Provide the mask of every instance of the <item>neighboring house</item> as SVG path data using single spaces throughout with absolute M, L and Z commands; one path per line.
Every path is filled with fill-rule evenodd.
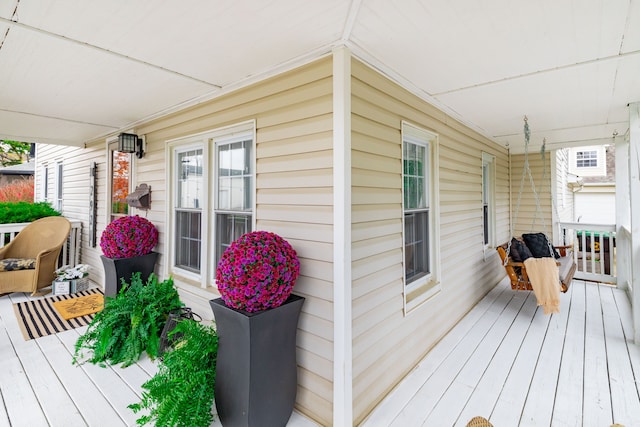
M 583 223 L 608 224 L 616 224 L 615 177 L 615 150 L 613 145 L 571 148 L 571 171 L 582 179 L 583 186 L 575 195 L 575 220 Z
M 34 175 L 35 160 L 32 160 L 21 164 L 0 168 L 0 187 L 4 186 L 18 180 L 28 179 Z
M 494 247 L 510 238 L 510 207 L 517 195 L 523 158 L 475 132 L 349 54 L 343 47 L 327 57 L 162 118 L 139 124 L 132 132 L 144 137 L 144 158 L 116 153 L 117 134 L 85 143 L 85 148 L 39 145 L 36 172 L 36 198 L 58 201 L 65 216 L 83 221 L 82 262 L 93 266 L 92 278 L 100 284 L 103 279 L 99 246 L 90 245 L 92 165 L 97 165 L 96 195 L 97 240 L 108 221 L 124 212 L 115 195 L 123 184 L 121 171 L 125 162 L 129 190 L 144 182 L 151 186 L 151 207 L 147 212 L 129 208 L 128 213 L 145 216 L 160 228 L 158 272 L 160 278 L 173 277 L 184 302 L 206 318 L 213 317 L 207 300 L 218 297 L 214 281 L 216 263 L 227 244 L 248 230 L 268 230 L 280 234 L 294 246 L 301 260 L 301 275 L 293 291 L 306 298 L 298 330 L 299 385 L 296 409 L 326 426 L 332 424 L 334 410 L 353 410 L 353 424 L 359 423 L 423 357 L 505 274 Z M 566 155 L 554 152 L 531 162 L 536 180 L 555 162 L 566 163 Z M 526 193 L 516 230 L 521 233 L 536 214 L 530 191 Z M 553 178 L 541 194 L 546 219 L 552 222 L 551 185 L 559 192 L 567 190 Z

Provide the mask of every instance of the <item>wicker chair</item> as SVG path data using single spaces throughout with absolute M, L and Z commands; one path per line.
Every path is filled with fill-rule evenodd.
M 70 232 L 71 224 L 65 217 L 47 217 L 35 221 L 26 226 L 10 243 L 0 249 L 0 295 L 15 292 L 29 292 L 33 294 L 40 289 L 51 285 L 53 280 L 60 252 Z

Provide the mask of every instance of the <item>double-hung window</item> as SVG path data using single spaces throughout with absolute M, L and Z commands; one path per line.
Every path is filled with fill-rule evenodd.
M 203 174 L 203 148 L 176 149 L 176 163 L 175 167 L 176 175 L 175 231 L 175 265 L 188 271 L 199 272 L 201 268 L 202 224 L 202 212 L 201 201 L 204 197 Z
M 255 125 L 253 121 L 171 142 L 173 183 L 172 231 L 172 272 L 198 282 L 203 286 L 213 285 L 216 266 L 224 251 L 231 243 L 243 234 L 252 231 L 254 222 L 254 143 Z
M 403 122 L 402 132 L 403 196 L 404 224 L 404 271 L 406 307 L 409 309 L 423 301 L 439 289 L 437 243 L 438 245 L 437 178 L 437 136 L 427 131 Z
M 482 206 L 483 228 L 483 243 L 485 251 L 492 250 L 495 245 L 495 169 L 495 157 L 486 153 L 482 153 Z

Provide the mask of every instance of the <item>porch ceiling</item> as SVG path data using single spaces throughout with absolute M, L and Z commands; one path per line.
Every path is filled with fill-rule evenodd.
M 74 145 L 134 127 L 142 121 L 215 96 L 233 88 L 330 52 L 331 47 L 345 43 L 355 55 L 386 72 L 416 93 L 502 145 L 508 143 L 515 152 L 522 151 L 522 115 L 529 115 L 533 145 L 546 138 L 548 144 L 573 145 L 609 141 L 614 131 L 624 135 L 628 128 L 628 103 L 640 100 L 640 0 L 542 0 L 533 2 L 497 0 L 478 2 L 442 0 L 308 0 L 235 1 L 187 0 L 175 2 L 112 0 L 7 0 L 0 3 L 0 138 Z

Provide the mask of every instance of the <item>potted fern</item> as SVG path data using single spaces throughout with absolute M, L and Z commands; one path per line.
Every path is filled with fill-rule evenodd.
M 139 273 L 134 273 L 130 284 L 125 284 L 116 297 L 106 297 L 104 309 L 97 313 L 85 332 L 76 342 L 73 363 L 79 364 L 87 361 L 104 367 L 106 363 L 115 364 L 122 363 L 123 368 L 137 362 L 144 351 L 153 359 L 157 357 L 160 344 L 160 335 L 170 312 L 183 306 L 172 279 L 158 282 L 156 275 L 151 275 L 145 286 Z
M 163 354 L 157 374 L 142 385 L 143 391 L 141 402 L 129 405 L 135 414 L 145 409 L 146 414 L 137 419 L 137 425 L 153 424 L 159 426 L 209 427 L 213 420 L 212 410 L 216 373 L 216 359 L 218 344 L 218 338 L 212 326 L 204 325 L 192 319 L 186 319 L 178 322 L 170 334 L 181 337 L 174 343 L 174 348 Z

